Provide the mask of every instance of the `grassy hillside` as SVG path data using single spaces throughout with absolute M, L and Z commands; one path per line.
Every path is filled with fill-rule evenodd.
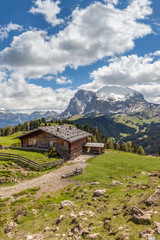
M 51 158 L 47 157 L 46 152 L 40 151 L 33 151 L 25 150 L 27 151 L 23 150 L 11 149 L 7 149 L 1 150 L 0 148 L 0 153 L 3 152 L 1 153 L 6 153 L 17 154 L 24 157 L 39 163 L 44 163 L 53 161 L 58 159 L 60 158 Z
M 114 151 L 110 152 L 108 149 L 108 153 L 99 156 L 95 158 L 91 158 L 88 162 L 89 164 L 86 168 L 86 172 L 82 175 L 79 176 L 75 178 L 75 180 L 92 181 L 99 181 L 104 184 L 108 184 L 110 183 L 112 179 L 122 181 L 126 181 L 126 177 L 134 175 L 139 174 L 143 171 L 144 172 L 155 171 L 159 170 L 160 172 L 160 157 L 142 156 L 135 154 L 122 152 Z
M 75 183 L 70 185 L 66 188 L 56 193 L 44 193 L 42 197 L 36 199 L 35 195 L 38 189 L 29 189 L 13 196 L 13 199 L 5 199 L 0 201 L 0 208 L 1 212 L 0 219 L 0 235 L 2 240 L 8 239 L 9 233 L 15 239 L 25 240 L 27 235 L 40 234 L 44 240 L 51 239 L 63 240 L 72 239 L 98 239 L 121 240 L 135 240 L 142 239 L 139 234 L 148 228 L 151 229 L 153 239 L 160 239 L 159 235 L 155 233 L 154 221 L 160 222 L 159 216 L 160 208 L 160 201 L 156 204 L 149 207 L 145 204 L 145 200 L 154 192 L 159 183 L 158 175 L 150 176 L 147 172 L 160 170 L 160 158 L 149 157 L 145 157 L 129 153 L 109 152 L 105 154 L 88 160 L 89 164 L 83 174 L 73 178 L 74 181 L 79 180 L 78 184 Z M 151 221 L 146 224 L 145 222 L 139 223 L 135 222 L 131 213 L 131 209 L 134 205 L 144 211 L 153 210 Z M 8 221 L 16 224 L 8 234 L 4 232 Z M 70 200 L 75 205 L 66 207 L 61 207 L 62 200 Z M 98 197 L 94 196 L 94 191 L 100 189 L 106 189 L 105 193 Z M 121 185 L 115 186 L 109 186 L 113 179 L 121 182 Z M 97 185 L 90 184 L 93 180 L 98 181 Z M 97 237 L 93 238 L 94 233 L 97 233 Z
M 14 143 L 18 143 L 21 141 L 18 139 L 13 139 L 23 134 L 23 132 L 17 132 L 19 133 L 15 133 L 11 135 L 7 136 L 0 136 L 0 145 L 9 146 Z
M 89 124 L 89 126 L 93 127 L 97 127 L 100 131 L 108 137 L 112 137 L 117 139 L 121 137 L 120 136 L 121 133 L 126 134 L 133 134 L 137 131 L 136 130 L 134 127 L 130 127 L 124 124 L 117 122 L 109 116 L 105 115 L 103 116 L 98 116 L 86 117 L 78 119 L 74 121 L 74 124 L 76 124 L 78 123 L 82 125 Z

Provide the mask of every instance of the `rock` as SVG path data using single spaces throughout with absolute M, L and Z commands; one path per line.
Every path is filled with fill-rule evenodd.
M 102 189 L 104 190 L 95 190 L 93 195 L 94 197 L 98 197 L 103 196 L 106 191 L 106 189 Z
M 154 211 L 154 214 L 159 214 L 159 212 L 158 211 Z
M 145 230 L 141 233 L 140 232 L 140 237 L 144 238 L 145 239 L 151 240 L 152 237 L 155 237 L 153 236 L 154 232 L 152 229 L 148 228 Z
M 58 224 L 64 219 L 64 215 L 60 215 L 58 219 L 56 220 L 56 224 Z
M 12 230 L 16 227 L 17 227 L 17 224 L 13 222 L 9 222 L 6 227 L 4 231 L 5 233 L 9 233 L 13 231 Z
M 97 239 L 102 238 L 101 234 L 99 233 L 92 233 L 94 234 L 89 234 L 88 237 L 90 239 Z
M 68 237 L 73 237 L 74 234 L 71 232 L 69 232 L 68 235 Z
M 35 215 L 37 215 L 37 210 L 35 209 L 31 209 L 31 212 Z
M 122 239 L 125 240 L 130 240 L 130 236 L 129 233 L 124 232 L 123 234 L 122 232 Z
M 51 230 L 50 229 L 49 227 L 46 227 L 43 232 L 47 232 Z
M 79 212 L 78 216 L 80 217 L 85 215 L 89 216 L 88 215 L 91 217 L 95 216 L 93 215 L 95 214 L 91 211 L 81 211 L 83 212 Z
M 110 221 L 109 220 L 105 220 L 103 226 L 105 229 L 108 229 Z
M 85 215 L 85 212 L 81 211 L 83 212 L 79 212 L 78 216 L 80 217 Z
M 91 182 L 91 185 L 96 185 L 101 184 L 97 181 L 93 182 Z
M 133 216 L 133 220 L 137 223 L 138 223 L 147 224 L 145 223 L 149 224 L 151 223 L 151 219 L 153 212 L 153 210 L 148 211 L 144 212 L 142 211 L 138 208 L 134 206 L 134 207 L 131 208 L 131 215 Z
M 73 202 L 68 200 L 65 200 L 61 202 L 61 207 L 63 208 L 68 206 L 72 206 L 75 207 L 74 203 Z
M 150 206 L 157 203 L 160 199 L 160 184 L 155 191 L 154 194 L 149 197 L 145 202 L 148 206 Z
M 54 227 L 56 228 L 52 228 L 51 231 L 55 232 L 59 230 L 59 227 Z
M 36 234 L 32 235 L 27 235 L 26 240 L 43 240 L 43 235 L 41 234 Z
M 77 234 L 81 232 L 79 231 L 82 231 L 82 225 L 79 223 L 75 225 L 71 230 L 71 231 L 73 234 Z
M 86 193 L 89 191 L 86 189 L 84 189 L 83 192 Z
M 155 228 L 155 233 L 160 235 L 160 223 L 154 221 L 153 224 Z
M 122 185 L 122 183 L 118 181 L 112 181 L 110 185 L 111 186 L 117 186 Z
M 158 171 L 156 172 L 150 172 L 147 174 L 151 177 L 160 177 L 160 172 Z
M 77 216 L 74 212 L 70 212 L 72 213 L 69 213 L 69 217 L 72 218 L 76 218 Z
M 80 235 L 84 237 L 84 236 L 89 234 L 89 229 L 82 229 L 81 234 Z
M 7 232 L 8 238 L 13 238 L 13 236 L 11 232 L 9 232 L 8 234 Z

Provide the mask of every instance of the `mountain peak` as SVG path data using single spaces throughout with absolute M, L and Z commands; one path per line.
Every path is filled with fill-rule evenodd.
M 120 87 L 114 86 L 106 86 L 102 88 L 101 88 L 96 94 L 98 100 L 107 101 L 126 101 L 127 98 L 134 97 L 134 95 L 141 95 L 142 98 L 144 96 L 139 93 L 129 88 Z
M 160 111 L 160 105 L 152 104 L 147 102 L 142 94 L 136 91 L 129 88 L 113 86 L 105 86 L 97 91 L 97 92 L 88 91 L 84 90 L 79 90 L 71 100 L 68 107 L 61 115 L 62 118 L 68 118 L 73 116 L 75 115 L 96 114 L 94 113 L 103 114 L 108 114 L 125 113 L 146 112 L 150 112 L 155 114 Z

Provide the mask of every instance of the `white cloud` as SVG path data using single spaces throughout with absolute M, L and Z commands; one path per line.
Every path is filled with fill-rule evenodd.
M 140 85 L 136 84 L 132 86 L 132 88 L 143 94 L 147 100 L 148 101 L 152 103 L 155 103 L 160 104 L 160 81 L 159 83 L 144 85 Z
M 66 85 L 67 84 L 71 84 L 72 83 L 71 79 L 70 79 L 66 77 L 62 76 L 62 77 L 56 79 L 57 84 Z
M 56 78 L 53 76 L 46 76 L 44 79 L 48 81 L 54 80 L 53 81 L 55 80 L 57 84 L 64 85 L 71 84 L 72 82 L 71 78 L 70 80 L 69 77 L 61 76 Z
M 9 24 L 4 26 L 5 27 L 1 26 L 0 27 L 0 39 L 3 40 L 6 38 L 8 38 L 9 32 L 14 31 L 20 30 L 19 31 L 23 30 L 23 27 L 17 24 L 13 24 L 11 21 Z
M 124 56 L 117 58 L 112 59 L 108 66 L 104 66 L 95 71 L 93 71 L 90 75 L 93 81 L 88 84 L 83 84 L 80 88 L 91 90 L 97 90 L 101 87 L 108 85 L 113 85 L 133 88 L 143 93 L 147 100 L 157 103 L 160 103 L 160 90 L 159 92 L 160 86 L 160 59 L 156 60 L 154 58 L 158 56 L 159 52 L 158 51 L 154 53 L 146 55 L 143 57 L 139 57 L 136 55 Z
M 34 3 L 36 7 L 32 7 L 29 12 L 33 14 L 40 14 L 44 15 L 46 21 L 52 25 L 53 27 L 60 24 L 64 22 L 63 19 L 57 18 L 57 15 L 60 13 L 61 9 L 59 6 L 60 2 L 59 0 L 55 2 L 52 0 L 35 0 Z
M 69 88 L 58 89 L 54 91 L 54 90 L 48 87 L 46 88 L 32 84 L 28 83 L 21 74 L 17 73 L 12 73 L 7 81 L 7 78 L 0 82 L 0 107 L 3 107 L 7 109 L 52 109 L 56 111 L 60 111 L 64 110 L 67 106 L 71 97 L 73 97 L 73 96 L 75 92 Z
M 119 1 L 117 0 L 102 0 L 105 2 L 111 4 L 117 5 Z
M 63 72 L 67 66 L 74 68 L 89 65 L 108 56 L 113 56 L 117 54 L 122 54 L 134 47 L 134 39 L 141 38 L 152 32 L 150 26 L 139 22 L 138 19 L 142 19 L 151 14 L 150 2 L 146 0 L 138 1 L 140 0 L 134 0 L 126 9 L 122 10 L 115 8 L 113 5 L 96 2 L 84 9 L 76 8 L 72 13 L 71 20 L 65 29 L 57 34 L 49 37 L 44 31 L 28 31 L 14 38 L 11 46 L 3 50 L 1 53 L 2 64 L 21 73 L 30 78 L 39 78 L 48 74 L 56 74 L 59 72 Z

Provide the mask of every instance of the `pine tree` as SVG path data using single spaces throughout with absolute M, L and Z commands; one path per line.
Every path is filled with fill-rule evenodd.
M 138 149 L 138 154 L 143 155 L 145 155 L 145 152 L 142 146 L 139 146 Z
M 114 149 L 114 143 L 112 139 L 113 138 L 108 138 L 106 145 L 106 148 L 109 149 Z

